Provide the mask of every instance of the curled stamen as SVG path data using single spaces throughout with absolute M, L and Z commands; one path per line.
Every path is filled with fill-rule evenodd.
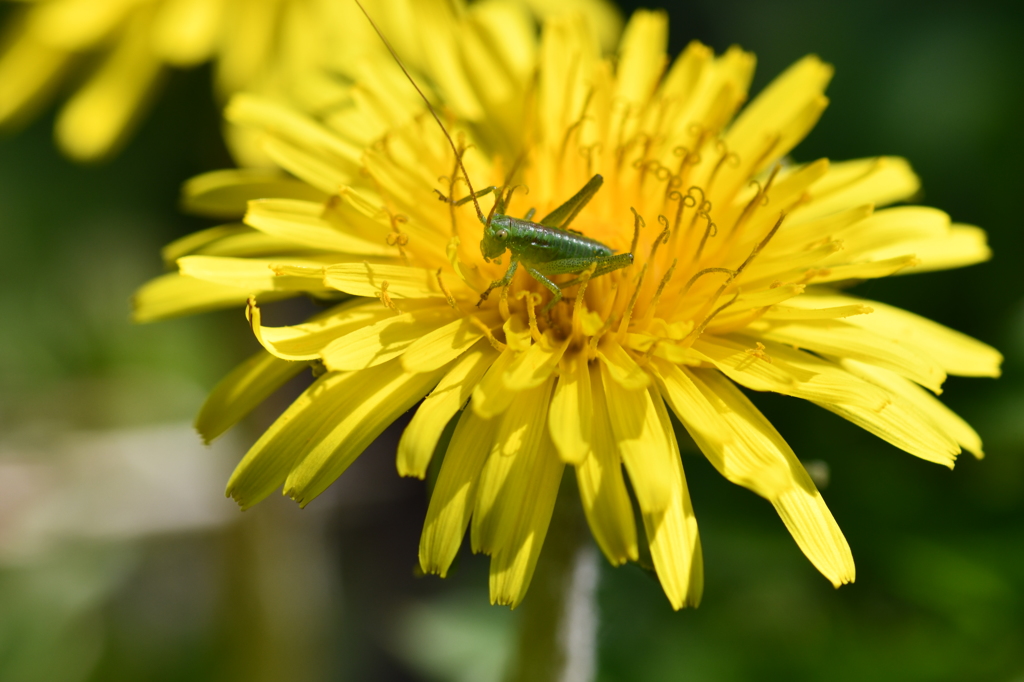
M 460 310 L 454 297 L 443 281 L 442 276 L 442 268 L 438 268 L 436 272 L 436 279 L 439 287 L 445 296 L 448 303 L 454 310 Z
M 646 226 L 644 219 L 640 215 L 632 205 L 630 208 L 634 215 L 634 234 L 629 253 L 636 255 L 635 254 L 639 238 L 641 228 Z
M 587 113 L 594 91 L 593 86 L 587 92 L 579 118 L 568 127 L 563 138 L 559 154 L 559 158 L 564 158 L 565 152 L 574 134 L 579 132 L 584 122 L 590 118 Z M 575 71 L 575 63 L 573 70 Z
M 637 280 L 635 288 L 625 312 L 620 322 L 617 334 L 621 337 L 625 334 L 629 324 L 631 316 L 640 293 L 649 264 L 645 263 Z
M 735 274 L 730 278 L 730 282 L 736 279 L 767 245 L 779 230 L 787 215 L 784 210 L 775 224 L 766 236 L 758 243 L 745 260 L 735 272 Z
M 709 214 L 704 211 L 699 211 L 696 217 L 702 217 L 706 219 L 708 223 L 703 236 L 694 257 L 694 261 L 698 261 L 701 257 L 708 239 L 716 236 L 718 230 L 717 226 L 712 220 Z
M 529 187 L 525 185 L 519 184 L 521 185 L 515 185 L 509 188 L 503 200 L 502 201 L 502 205 L 507 209 L 510 204 L 513 193 L 518 189 L 524 190 L 524 194 L 529 195 Z
M 700 205 L 703 211 L 705 203 L 708 205 L 706 210 L 711 210 L 710 202 L 707 201 L 705 193 L 702 187 L 695 185 L 689 188 L 687 192 L 687 196 L 690 197 L 693 202 L 692 206 Z M 694 192 L 700 193 L 700 201 L 698 205 Z
M 722 155 L 712 170 L 706 184 L 709 192 L 710 192 L 719 171 L 727 163 L 734 168 L 739 167 L 741 162 L 739 156 L 735 152 L 729 151 L 723 139 L 718 139 L 715 144 L 715 148 Z
M 493 348 L 499 352 L 504 352 L 507 348 L 506 344 L 497 339 L 492 333 L 490 328 L 474 315 L 469 315 L 468 318 L 471 323 L 483 332 L 483 333 Z
M 386 279 L 381 282 L 381 290 L 375 293 L 375 295 L 382 303 L 385 307 L 392 310 L 397 313 L 400 312 L 388 293 L 389 283 Z
M 785 211 L 782 211 L 778 220 L 769 232 L 754 248 L 745 260 L 718 289 L 711 300 L 716 301 L 725 291 L 741 274 L 745 269 L 761 252 L 767 245 L 779 230 L 787 215 Z M 805 279 L 805 281 L 810 281 L 810 279 Z
M 720 306 L 707 316 L 700 326 L 691 331 L 680 343 L 683 347 L 690 347 L 700 336 L 715 317 L 727 308 L 735 303 L 739 296 L 738 292 L 727 302 Z
M 529 326 L 533 340 L 538 343 L 541 341 L 541 334 L 538 327 L 535 308 L 541 301 L 541 297 L 537 292 L 523 290 L 516 295 L 517 300 L 525 300 L 528 312 Z
M 650 305 L 650 310 L 655 310 L 660 300 L 660 298 L 665 288 L 673 275 L 679 259 L 674 259 L 671 265 L 661 280 Z
M 767 205 L 768 201 L 768 192 L 782 166 L 776 165 L 763 187 L 756 179 L 750 182 L 757 187 L 758 191 L 754 198 L 749 201 L 737 219 L 732 229 L 733 233 L 740 229 L 757 207 Z
M 681 297 L 686 295 L 699 278 L 708 274 L 717 273 L 722 273 L 730 275 L 734 274 L 733 270 L 727 268 L 717 267 L 705 268 L 694 275 L 685 285 L 680 295 Z
M 659 224 L 663 225 L 663 230 L 655 239 L 652 245 L 649 257 L 648 262 L 653 262 L 657 251 L 659 247 L 662 243 L 667 243 L 671 234 L 667 218 L 660 214 L 658 217 Z

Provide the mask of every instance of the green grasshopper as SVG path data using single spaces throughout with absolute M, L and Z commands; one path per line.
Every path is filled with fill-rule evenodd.
M 538 222 L 531 221 L 535 209 L 530 209 L 523 219 L 504 214 L 512 190 L 503 196 L 502 190 L 492 186 L 475 193 L 456 145 L 428 99 L 416 83 L 387 39 L 359 1 L 355 0 L 404 73 L 421 97 L 450 144 L 469 189 L 469 195 L 453 203 L 457 206 L 472 201 L 479 220 L 485 227 L 480 246 L 485 261 L 497 260 L 507 249 L 510 253 L 510 264 L 502 278 L 492 282 L 481 295 L 477 306 L 486 300 L 492 290 L 509 286 L 519 264 L 538 282 L 554 295 L 541 312 L 546 313 L 562 299 L 561 289 L 578 284 L 587 279 L 605 274 L 633 264 L 633 253 L 615 254 L 613 249 L 568 227 L 603 184 L 603 177 L 595 174 L 581 190 Z M 492 191 L 497 199 L 489 215 L 485 216 L 480 207 L 478 199 Z M 555 283 L 548 277 L 565 274 L 577 274 L 591 272 L 567 282 Z M 441 195 L 443 202 L 452 200 Z

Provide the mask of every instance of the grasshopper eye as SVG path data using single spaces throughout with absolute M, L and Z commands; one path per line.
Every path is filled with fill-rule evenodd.
M 506 239 L 508 235 L 507 230 L 501 229 L 495 232 L 495 238 L 502 241 Z

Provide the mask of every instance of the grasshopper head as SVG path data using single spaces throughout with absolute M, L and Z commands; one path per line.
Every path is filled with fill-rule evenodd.
M 509 222 L 507 217 L 503 216 L 496 216 L 489 225 L 485 226 L 483 238 L 480 244 L 481 252 L 484 258 L 488 261 L 502 255 L 508 249 L 507 242 L 509 235 Z

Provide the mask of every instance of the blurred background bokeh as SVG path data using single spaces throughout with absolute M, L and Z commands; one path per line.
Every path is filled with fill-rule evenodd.
M 128 322 L 132 290 L 161 271 L 160 246 L 210 223 L 177 212 L 178 186 L 191 175 L 231 165 L 211 91 L 210 67 L 170 73 L 161 100 L 120 155 L 100 166 L 77 166 L 60 156 L 52 141 L 53 111 L 0 140 L 0 630 L 0 679 L 9 682 L 228 680 L 498 681 L 514 643 L 517 613 L 487 605 L 486 562 L 464 553 L 449 580 L 415 575 L 417 540 L 427 501 L 424 486 L 394 474 L 395 429 L 390 430 L 324 495 L 304 510 L 276 496 L 243 515 L 222 493 L 228 473 L 260 431 L 302 386 L 294 384 L 213 447 L 204 447 L 189 425 L 207 391 L 226 371 L 257 348 L 240 310 L 140 326 Z M 815 52 L 837 67 L 824 119 L 794 154 L 800 160 L 893 154 L 908 157 L 923 180 L 923 201 L 988 230 L 995 256 L 991 263 L 966 269 L 871 282 L 856 291 L 906 308 L 992 343 L 1006 354 L 1005 375 L 999 381 L 951 378 L 942 399 L 975 426 L 987 443 L 985 461 L 962 456 L 954 472 L 918 460 L 806 402 L 761 394 L 754 399 L 797 452 L 829 481 L 822 492 L 853 547 L 858 581 L 835 592 L 803 557 L 766 501 L 724 481 L 694 449 L 683 457 L 701 532 L 707 579 L 702 607 L 674 614 L 656 582 L 636 566 L 600 569 L 598 680 L 1024 681 L 1024 235 L 1020 220 L 1024 185 L 1024 15 L 1009 3 L 698 0 L 669 6 L 673 53 L 695 38 L 721 51 L 735 42 L 758 55 L 754 92 L 798 57 Z M 303 318 L 305 310 L 271 306 L 272 324 Z

